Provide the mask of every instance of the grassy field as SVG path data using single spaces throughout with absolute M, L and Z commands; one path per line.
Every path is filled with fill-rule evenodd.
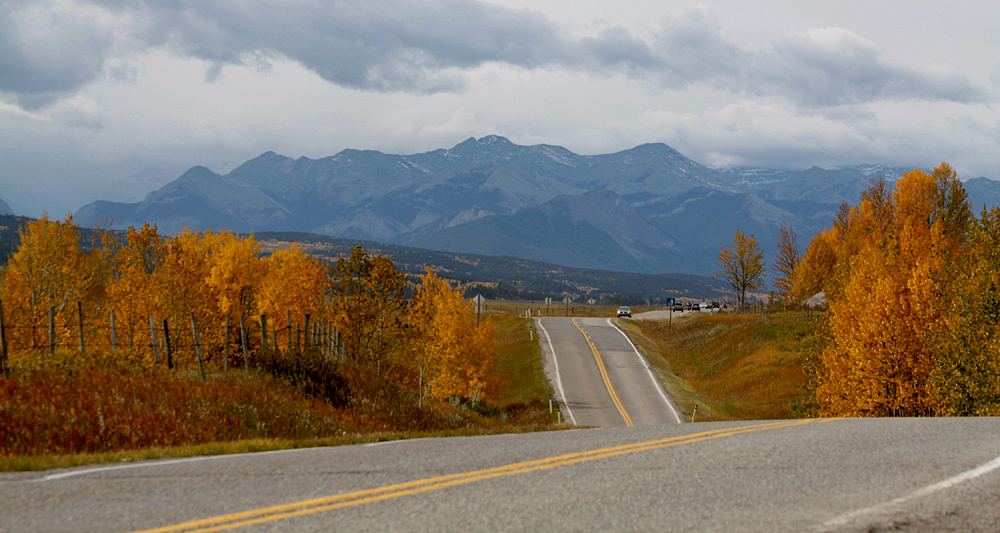
M 767 324 L 759 315 L 724 314 L 718 315 L 687 315 L 668 324 L 666 320 L 617 320 L 619 324 L 649 359 L 665 387 L 689 421 L 696 404 L 698 408 L 696 421 L 705 421 L 800 418 L 812 415 L 815 408 L 808 369 L 819 345 L 814 323 L 805 320 L 801 312 L 772 313 Z
M 49 469 L 90 464 L 360 443 L 413 438 L 478 435 L 558 429 L 548 412 L 547 399 L 552 392 L 544 376 L 538 343 L 530 341 L 529 321 L 512 315 L 493 317 L 497 354 L 490 380 L 493 386 L 484 403 L 474 409 L 443 403 L 429 410 L 404 410 L 421 420 L 393 424 L 392 418 L 355 410 L 347 406 L 337 407 L 303 392 L 301 387 L 256 371 L 235 371 L 227 375 L 210 376 L 207 381 L 159 372 L 148 373 L 102 368 L 24 370 L 8 380 L 0 379 L 0 471 Z

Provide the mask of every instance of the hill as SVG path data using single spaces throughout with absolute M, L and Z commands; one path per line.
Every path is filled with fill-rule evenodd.
M 540 300 L 550 296 L 559 301 L 568 296 L 580 302 L 592 298 L 603 303 L 617 303 L 623 298 L 634 303 L 671 297 L 708 298 L 724 298 L 727 293 L 725 284 L 716 279 L 693 275 L 677 274 L 642 274 L 567 267 L 524 259 L 435 251 L 405 246 L 292 232 L 262 232 L 255 235 L 266 253 L 295 244 L 300 244 L 307 253 L 334 261 L 339 255 L 348 255 L 352 247 L 360 246 L 372 252 L 390 256 L 401 270 L 412 276 L 423 273 L 425 266 L 431 266 L 443 277 L 457 281 L 465 286 L 469 295 L 480 294 L 489 299 Z M 5 265 L 20 243 L 20 229 L 33 219 L 0 214 L 0 263 Z M 95 235 L 94 230 L 83 228 L 81 238 L 84 244 L 89 243 Z

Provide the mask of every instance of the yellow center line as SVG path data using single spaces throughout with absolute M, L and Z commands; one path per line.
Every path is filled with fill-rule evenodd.
M 692 443 L 757 431 L 798 426 L 815 422 L 832 420 L 807 419 L 796 421 L 787 421 L 719 429 L 674 437 L 572 453 L 481 470 L 428 478 L 387 486 L 225 515 L 142 531 L 137 533 L 208 533 L 275 521 L 437 490 L 477 481 L 548 469 L 595 460 L 672 446 Z
M 578 322 L 576 318 L 571 321 L 582 333 L 591 349 L 607 389 L 613 401 L 624 420 L 628 428 L 634 425 L 629 415 L 620 401 L 611 383 L 603 361 L 598 351 L 586 332 Z

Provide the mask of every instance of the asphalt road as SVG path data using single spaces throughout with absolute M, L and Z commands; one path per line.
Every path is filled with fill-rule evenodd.
M 543 353 L 546 373 L 556 392 L 557 398 L 563 406 L 563 415 L 574 425 L 608 427 L 676 424 L 681 422 L 681 416 L 655 379 L 646 362 L 622 331 L 615 327 L 608 318 L 570 318 L 546 317 L 535 319 Z
M 964 419 L 875 419 L 705 423 L 425 440 L 83 468 L 57 471 L 0 474 L 0 529 L 7 531 L 229 531 L 703 531 L 1000 531 L 1000 418 Z

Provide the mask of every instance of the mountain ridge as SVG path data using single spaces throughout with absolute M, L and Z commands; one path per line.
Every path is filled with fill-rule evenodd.
M 471 137 L 451 147 L 409 155 L 388 154 L 374 150 L 347 149 L 320 159 L 294 158 L 267 151 L 222 175 L 197 165 L 138 203 L 94 202 L 78 210 L 77 219 L 86 226 L 111 217 L 120 228 L 152 221 L 165 234 L 183 229 L 227 229 L 240 232 L 288 231 L 496 255 L 521 255 L 533 259 L 580 267 L 608 265 L 634 272 L 684 272 L 704 275 L 713 273 L 719 246 L 729 245 L 737 228 L 754 235 L 766 255 L 771 256 L 781 224 L 790 224 L 806 243 L 816 231 L 829 223 L 841 202 L 855 203 L 870 180 L 880 175 L 891 182 L 910 169 L 871 164 L 797 170 L 738 167 L 708 168 L 663 143 L 647 143 L 613 153 L 582 156 L 560 146 L 544 144 L 522 146 L 496 134 L 478 138 Z M 976 182 L 976 199 L 992 206 L 1000 199 L 1000 189 Z

